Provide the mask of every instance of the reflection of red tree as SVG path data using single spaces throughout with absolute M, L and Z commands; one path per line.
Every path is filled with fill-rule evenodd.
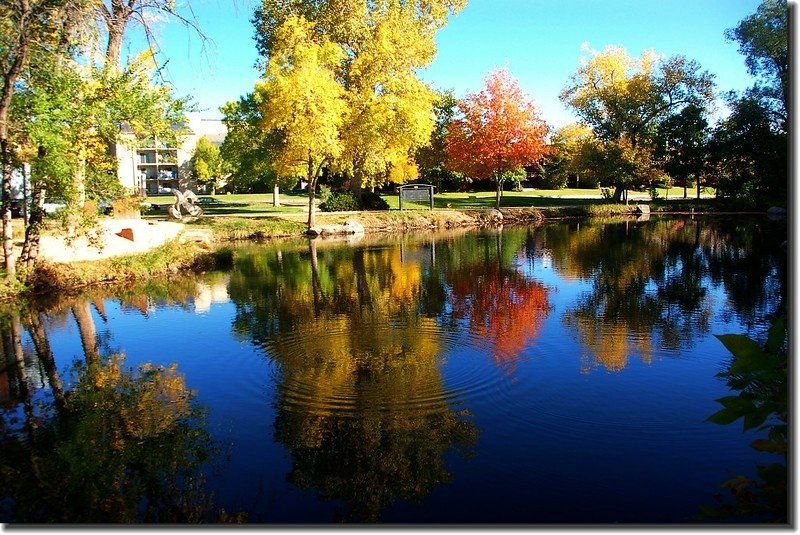
M 495 265 L 489 265 L 456 274 L 451 273 L 449 278 L 452 285 L 452 293 L 450 298 L 454 316 L 460 319 L 465 318 L 469 319 L 469 329 L 473 334 L 486 340 L 493 349 L 493 357 L 498 365 L 513 368 L 517 358 L 531 340 L 536 338 L 544 318 L 549 311 L 548 290 L 543 284 L 525 278 L 521 273 L 512 271 L 505 272 Z

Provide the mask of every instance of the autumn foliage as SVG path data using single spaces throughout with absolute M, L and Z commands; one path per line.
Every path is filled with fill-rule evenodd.
M 549 152 L 545 138 L 548 128 L 532 101 L 527 98 L 517 83 L 505 69 L 493 71 L 487 78 L 485 88 L 478 93 L 469 95 L 457 104 L 461 115 L 455 119 L 447 135 L 446 146 L 449 168 L 476 179 L 493 179 L 497 187 L 497 207 L 502 190 L 502 174 L 531 165 Z
M 488 264 L 481 266 L 472 266 L 469 278 L 451 273 L 448 278 L 452 286 L 451 304 L 455 318 L 469 318 L 469 330 L 474 336 L 488 344 L 492 349 L 492 356 L 498 366 L 513 370 L 519 356 L 531 342 L 537 338 L 544 320 L 550 310 L 548 289 L 540 282 L 528 279 L 520 272 L 503 270 L 497 265 Z

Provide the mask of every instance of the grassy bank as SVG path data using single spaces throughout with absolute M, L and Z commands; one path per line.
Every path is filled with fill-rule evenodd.
M 223 248 L 224 243 L 239 240 L 262 240 L 303 236 L 306 230 L 306 214 L 284 212 L 262 217 L 207 216 L 187 225 L 187 229 L 207 229 L 213 237 L 213 244 L 171 242 L 143 254 L 116 257 L 88 262 L 56 263 L 42 262 L 25 284 L 0 282 L 0 300 L 32 294 L 42 294 L 75 290 L 96 284 L 163 277 L 182 271 L 203 271 L 231 263 L 233 253 Z M 351 219 L 358 221 L 369 234 L 440 230 L 460 228 L 475 228 L 500 224 L 539 223 L 544 220 L 583 217 L 629 216 L 636 214 L 636 204 L 621 205 L 595 200 L 584 199 L 582 203 L 557 204 L 541 207 L 505 207 L 498 210 L 477 208 L 423 210 L 419 209 L 328 213 L 318 212 L 317 225 L 341 225 Z M 648 203 L 654 213 L 696 213 L 728 211 L 731 207 L 713 199 L 703 200 L 681 199 Z

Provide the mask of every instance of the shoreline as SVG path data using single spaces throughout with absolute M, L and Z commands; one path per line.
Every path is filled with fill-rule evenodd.
M 118 247 L 105 256 L 85 251 L 76 255 L 77 260 L 59 261 L 42 260 L 24 286 L 5 283 L 0 286 L 0 301 L 7 302 L 12 299 L 27 299 L 55 293 L 76 293 L 89 286 L 140 280 L 188 271 L 201 272 L 231 266 L 233 253 L 224 245 L 239 241 L 259 242 L 282 239 L 315 238 L 307 232 L 306 224 L 285 215 L 268 218 L 206 218 L 190 223 L 182 223 L 180 232 L 171 231 L 169 237 L 159 241 L 144 237 L 152 246 L 144 248 L 131 239 L 129 252 Z M 357 233 L 382 234 L 455 229 L 475 229 L 505 225 L 531 224 L 538 225 L 548 221 L 614 216 L 637 217 L 636 205 L 599 205 L 613 208 L 608 210 L 579 207 L 475 209 L 338 212 L 319 212 L 315 227 L 327 227 L 328 233 L 316 233 L 322 237 L 353 235 L 347 221 L 357 221 Z M 654 211 L 650 215 L 765 215 L 767 212 L 678 212 Z M 139 229 L 143 225 L 161 229 L 158 221 L 140 220 Z M 126 224 L 118 221 L 108 226 L 115 229 Z

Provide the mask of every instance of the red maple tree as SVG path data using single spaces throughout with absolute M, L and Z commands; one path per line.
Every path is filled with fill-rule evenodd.
M 496 182 L 496 207 L 499 209 L 504 173 L 531 165 L 544 156 L 549 149 L 545 138 L 548 128 L 532 101 L 527 98 L 517 83 L 504 68 L 491 73 L 487 78 L 485 88 L 478 93 L 469 95 L 459 102 L 460 115 L 452 123 L 446 136 L 446 150 L 450 169 L 476 179 L 490 179 Z

